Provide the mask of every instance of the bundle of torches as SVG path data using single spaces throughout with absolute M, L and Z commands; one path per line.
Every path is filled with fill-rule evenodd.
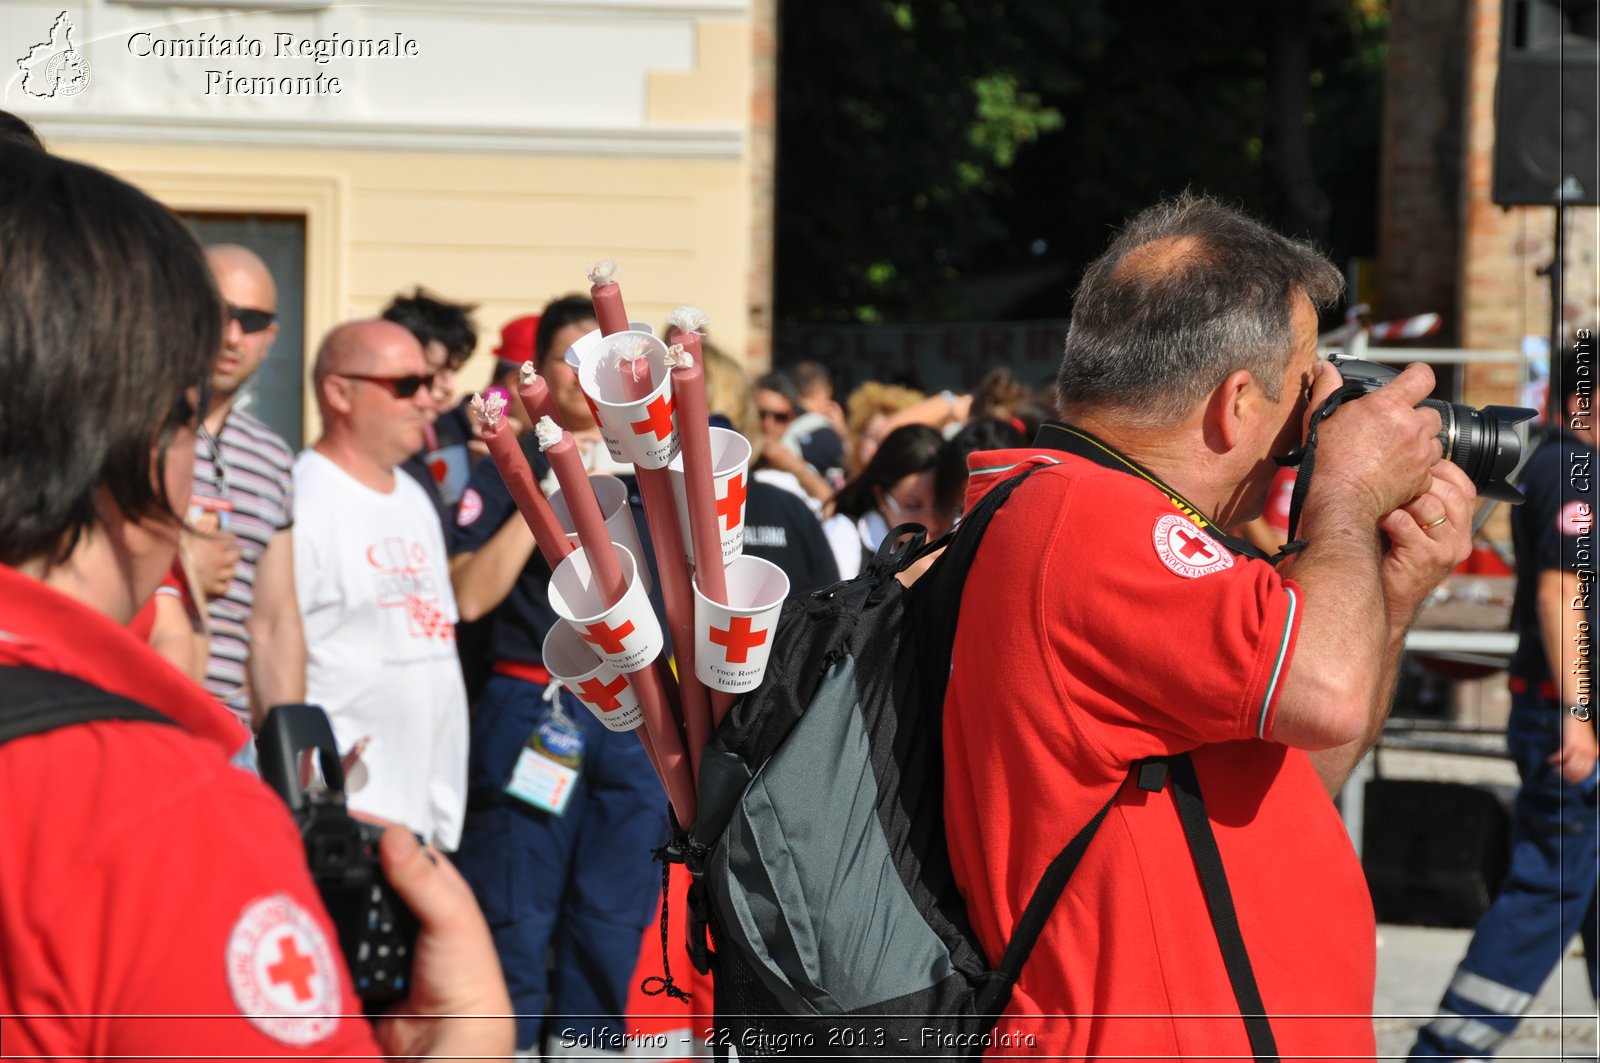
M 679 827 L 689 829 L 696 817 L 696 785 L 705 744 L 738 695 L 759 686 L 788 582 L 776 565 L 740 554 L 749 447 L 737 434 L 710 428 L 700 347 L 706 316 L 690 306 L 673 311 L 666 343 L 626 317 L 613 263 L 603 261 L 589 273 L 598 326 L 567 352 L 613 460 L 634 464 L 654 552 L 677 669 L 676 677 L 663 654 L 663 638 L 647 597 L 649 574 L 645 560 L 628 547 L 633 527 L 625 493 L 605 514 L 570 433 L 563 427 L 548 388 L 531 361 L 523 365 L 519 393 L 561 490 L 548 499 L 534 477 L 505 413 L 506 397 L 493 391 L 477 395 L 470 404 L 489 452 L 553 572 L 548 597 L 562 619 L 544 640 L 544 666 L 610 729 L 637 733 L 660 779 Z

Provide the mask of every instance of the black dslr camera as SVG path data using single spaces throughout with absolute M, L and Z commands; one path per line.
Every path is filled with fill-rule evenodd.
M 384 829 L 351 817 L 345 803 L 343 766 L 327 716 L 321 707 L 302 704 L 276 705 L 268 714 L 256 738 L 261 777 L 285 800 L 302 834 L 310 872 L 333 922 L 356 992 L 371 1014 L 410 993 L 413 952 L 420 924 L 388 882 L 381 869 L 378 844 Z M 312 796 L 300 782 L 301 754 L 309 750 L 316 752 L 327 791 Z
M 1438 437 L 1446 457 L 1463 470 L 1471 480 L 1480 496 L 1509 503 L 1521 503 L 1524 496 L 1509 481 L 1519 472 L 1532 451 L 1529 439 L 1530 422 L 1539 415 L 1537 410 L 1527 408 L 1490 406 L 1480 409 L 1430 398 L 1418 405 L 1438 411 L 1443 425 Z M 1381 364 L 1336 356 L 1329 360 L 1338 369 L 1345 384 L 1356 384 L 1368 395 L 1399 375 L 1399 371 Z

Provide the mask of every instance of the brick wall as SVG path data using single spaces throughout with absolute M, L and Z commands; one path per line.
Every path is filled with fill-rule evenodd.
M 1386 317 L 1438 309 L 1447 316 L 1445 341 L 1476 349 L 1518 349 L 1525 335 L 1548 336 L 1550 326 L 1549 286 L 1537 271 L 1549 263 L 1553 250 L 1553 210 L 1534 207 L 1500 208 L 1490 201 L 1495 130 L 1494 91 L 1499 56 L 1500 0 L 1393 0 L 1384 138 L 1385 156 L 1381 184 L 1379 314 Z M 1594 317 L 1600 289 L 1600 211 L 1587 207 L 1569 209 L 1564 310 L 1566 334 Z M 1473 365 L 1467 372 L 1464 397 L 1474 405 L 1515 402 L 1518 390 L 1517 366 Z

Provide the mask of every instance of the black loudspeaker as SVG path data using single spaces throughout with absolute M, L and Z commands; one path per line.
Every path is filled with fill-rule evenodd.
M 1495 96 L 1495 137 L 1492 198 L 1497 205 L 1600 205 L 1600 176 L 1597 172 L 1600 140 L 1597 136 L 1597 73 L 1600 69 L 1600 38 L 1597 34 L 1597 0 L 1503 0 L 1500 57 Z
M 1379 922 L 1467 927 L 1475 925 L 1495 896 L 1509 864 L 1510 816 L 1498 797 L 1486 789 L 1459 783 L 1412 780 L 1374 779 L 1366 784 L 1362 861 Z

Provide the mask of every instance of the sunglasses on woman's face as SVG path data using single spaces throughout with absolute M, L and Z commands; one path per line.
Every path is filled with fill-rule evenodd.
M 415 374 L 398 377 L 391 377 L 346 373 L 340 373 L 339 376 L 382 385 L 396 397 L 402 400 L 412 398 L 419 390 L 431 388 L 434 380 L 434 374 Z
M 237 307 L 229 305 L 228 314 L 231 320 L 239 323 L 242 332 L 246 334 L 253 334 L 263 331 L 272 325 L 276 319 L 276 312 L 250 308 Z

